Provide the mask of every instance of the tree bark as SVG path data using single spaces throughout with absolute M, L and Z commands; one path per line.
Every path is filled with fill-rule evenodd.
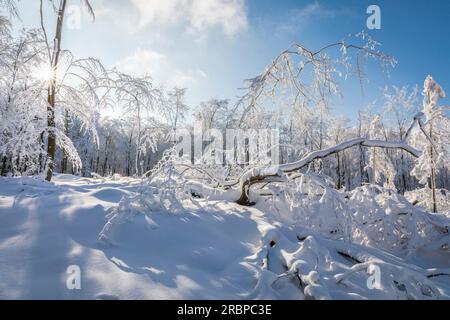
M 0 173 L 1 176 L 4 176 L 6 173 L 6 167 L 7 159 L 9 159 L 5 156 L 4 156 L 2 161 L 2 165 Z
M 336 173 L 337 175 L 337 189 L 340 190 L 342 186 L 341 181 L 341 173 L 340 162 L 341 164 L 339 152 L 336 153 L 337 165 Z

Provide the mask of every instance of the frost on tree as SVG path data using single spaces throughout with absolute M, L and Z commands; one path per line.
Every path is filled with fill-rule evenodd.
M 396 171 L 388 155 L 384 149 L 372 148 L 369 151 L 368 164 L 367 168 L 370 170 L 371 180 L 372 183 L 382 183 L 386 187 L 392 188 L 394 191 L 396 188 L 394 182 L 396 174 Z M 370 139 L 377 140 L 382 140 L 386 139 L 386 135 L 384 127 L 381 122 L 381 118 L 379 115 L 375 115 L 371 123 L 369 131 L 369 135 Z
M 412 173 L 423 184 L 427 184 L 430 180 L 431 192 L 431 200 L 433 213 L 438 211 L 438 204 L 436 198 L 436 176 L 440 169 L 448 167 L 449 163 L 450 133 L 450 120 L 445 113 L 448 107 L 438 105 L 439 99 L 444 98 L 445 93 L 438 83 L 429 75 L 424 82 L 423 95 L 423 110 L 414 117 L 417 124 L 412 134 L 412 139 L 417 147 L 424 151 L 417 161 Z

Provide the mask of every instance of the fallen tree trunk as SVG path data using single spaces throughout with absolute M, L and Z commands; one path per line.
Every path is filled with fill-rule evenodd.
M 268 179 L 279 178 L 284 178 L 284 174 L 290 172 L 297 171 L 307 166 L 312 162 L 318 159 L 321 159 L 355 146 L 371 147 L 388 148 L 401 149 L 409 153 L 416 158 L 420 157 L 421 151 L 418 150 L 401 141 L 399 142 L 395 142 L 375 140 L 370 140 L 363 138 L 356 138 L 342 143 L 333 147 L 312 152 L 300 160 L 290 163 L 269 167 L 253 168 L 240 177 L 239 184 L 240 196 L 236 203 L 247 206 L 254 204 L 249 199 L 249 190 L 250 186 L 257 183 L 264 182 Z

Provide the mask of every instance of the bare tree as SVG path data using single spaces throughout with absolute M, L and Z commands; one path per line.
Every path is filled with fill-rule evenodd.
M 167 105 L 163 109 L 165 116 L 170 122 L 172 128 L 176 132 L 179 122 L 185 119 L 186 114 L 189 108 L 184 101 L 187 90 L 186 88 L 178 88 L 176 87 L 167 93 L 168 98 Z
M 379 62 L 385 70 L 397 64 L 394 58 L 378 50 L 380 44 L 363 32 L 356 35 L 354 41 L 359 43 L 351 43 L 346 39 L 327 45 L 315 51 L 311 50 L 300 44 L 294 44 L 277 56 L 262 74 L 246 81 L 245 93 L 238 102 L 237 106 L 243 108 L 241 120 L 241 125 L 248 116 L 270 103 L 274 103 L 278 108 L 280 102 L 292 106 L 301 105 L 307 113 L 309 110 L 305 107 L 315 108 L 328 105 L 331 96 L 341 95 L 338 78 L 347 78 L 356 73 L 362 87 L 366 77 L 363 63 L 370 58 Z M 338 49 L 338 58 L 332 58 L 329 52 Z
M 125 113 L 134 118 L 134 122 L 137 126 L 136 130 L 135 143 L 136 149 L 134 165 L 135 169 L 135 174 L 139 175 L 139 164 L 141 155 L 144 150 L 146 141 L 149 136 L 145 134 L 143 124 L 144 118 L 148 117 L 149 113 L 156 110 L 158 106 L 161 106 L 161 91 L 158 89 L 153 87 L 152 79 L 148 76 L 136 78 L 126 74 L 116 71 L 114 72 L 115 90 L 118 103 L 124 108 Z

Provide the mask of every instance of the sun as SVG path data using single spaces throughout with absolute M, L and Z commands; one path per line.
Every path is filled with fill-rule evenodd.
M 56 73 L 54 69 L 51 65 L 47 64 L 43 64 L 39 66 L 38 66 L 35 71 L 34 74 L 35 78 L 36 78 L 42 81 L 50 81 L 54 79 L 56 75 Z

